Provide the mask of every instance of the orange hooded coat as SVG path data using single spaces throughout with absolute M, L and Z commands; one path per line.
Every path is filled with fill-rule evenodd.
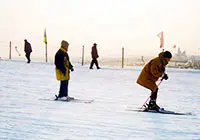
M 155 59 L 149 60 L 151 61 L 147 63 L 142 70 L 137 80 L 137 83 L 144 87 L 145 87 L 151 90 L 151 91 L 155 91 L 158 87 L 157 88 L 156 82 L 159 78 L 160 77 L 164 74 L 165 70 L 166 63 L 164 59 L 164 52 L 161 52 L 158 57 L 154 58 Z

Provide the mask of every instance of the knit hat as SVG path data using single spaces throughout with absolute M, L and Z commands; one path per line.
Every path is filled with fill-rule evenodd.
M 63 40 L 62 39 L 61 46 L 61 47 L 65 46 L 69 46 L 69 43 L 67 41 Z
M 164 54 L 164 58 L 170 58 L 171 60 L 172 56 L 171 52 L 167 51 L 165 51 Z

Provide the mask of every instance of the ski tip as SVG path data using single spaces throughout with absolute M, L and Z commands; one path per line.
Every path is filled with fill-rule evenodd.
M 190 112 L 184 113 L 187 115 L 194 115 L 194 116 L 196 115 Z

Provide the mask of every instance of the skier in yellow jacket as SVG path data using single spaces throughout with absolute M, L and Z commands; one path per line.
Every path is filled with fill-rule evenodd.
M 63 40 L 61 43 L 61 47 L 60 48 L 57 52 L 55 56 L 55 61 L 54 63 L 56 67 L 55 70 L 56 68 L 56 79 L 60 81 L 60 89 L 58 97 L 56 94 L 56 99 L 60 99 L 65 100 L 73 99 L 73 98 L 68 96 L 68 85 L 70 77 L 70 70 L 73 71 L 74 71 L 72 64 L 70 62 L 69 57 L 67 52 L 68 50 L 69 43 L 67 41 Z
M 149 102 L 148 106 L 148 110 L 159 110 L 160 108 L 156 103 L 158 88 L 157 84 L 156 86 L 156 81 L 161 77 L 166 80 L 168 79 L 168 75 L 165 72 L 165 68 L 168 63 L 172 57 L 172 54 L 168 51 L 164 51 L 166 52 L 161 52 L 158 57 L 155 58 L 151 60 L 145 65 L 140 74 L 137 80 L 137 83 L 146 88 L 151 90 L 150 102 Z

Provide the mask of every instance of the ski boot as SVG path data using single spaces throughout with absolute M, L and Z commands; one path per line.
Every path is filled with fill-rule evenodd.
M 142 111 L 147 112 L 148 110 L 148 106 L 147 102 L 144 106 L 143 104 L 144 110 Z
M 74 98 L 72 97 L 67 96 L 59 97 L 56 95 L 55 94 L 56 99 L 53 100 L 57 100 L 64 101 L 74 100 Z
M 150 100 L 149 104 L 148 105 L 148 110 L 155 110 L 159 112 L 160 108 L 158 105 L 157 105 L 155 100 Z

